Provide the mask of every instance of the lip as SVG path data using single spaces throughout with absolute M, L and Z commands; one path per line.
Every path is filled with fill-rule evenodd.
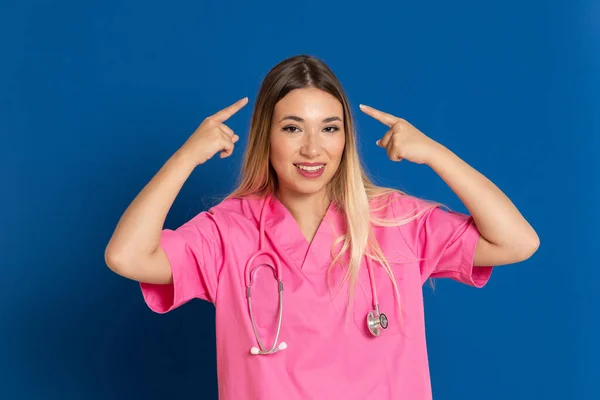
M 320 163 L 315 163 L 303 162 L 301 163 L 294 163 L 294 165 L 299 165 L 312 167 L 310 166 L 318 166 L 327 164 L 322 162 Z
M 294 163 L 296 171 L 302 176 L 306 178 L 318 178 L 323 175 L 325 168 L 326 163 Z M 298 166 L 308 166 L 312 167 L 317 166 L 324 166 L 316 171 L 309 171 L 303 170 L 297 167 Z

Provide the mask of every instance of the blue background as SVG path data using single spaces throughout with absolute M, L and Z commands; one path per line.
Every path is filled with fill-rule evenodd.
M 0 307 L 0 399 L 144 399 L 217 398 L 213 305 L 197 300 L 164 316 L 152 313 L 144 304 L 137 283 L 114 275 L 104 264 L 104 249 L 122 212 L 140 190 L 205 117 L 247 95 L 251 102 L 227 123 L 242 137 L 234 156 L 225 160 L 215 159 L 195 170 L 179 195 L 166 221 L 167 228 L 178 226 L 211 204 L 211 196 L 222 196 L 233 188 L 258 87 L 269 69 L 284 58 L 304 52 L 321 58 L 336 72 L 347 92 L 357 119 L 361 148 L 369 170 L 380 183 L 443 202 L 460 211 L 466 210 L 445 183 L 426 165 L 390 162 L 375 142 L 385 131 L 384 126 L 359 111 L 360 102 L 404 118 L 446 146 L 497 184 L 513 201 L 538 232 L 542 246 L 530 260 L 496 269 L 488 286 L 480 290 L 449 281 L 436 281 L 436 290 L 425 287 L 430 366 L 435 399 L 600 399 L 599 330 L 597 283 L 600 276 L 596 256 L 600 193 L 597 163 L 600 95 L 600 5 L 596 1 L 503 1 L 443 1 L 351 3 L 209 2 L 61 2 L 39 1 L 3 2 L 0 9 L 0 113 L 2 194 Z

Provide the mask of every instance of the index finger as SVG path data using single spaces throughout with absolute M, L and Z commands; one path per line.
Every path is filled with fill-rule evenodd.
M 360 107 L 362 111 L 383 123 L 384 124 L 391 127 L 393 125 L 399 120 L 399 118 L 387 113 L 380 111 L 368 106 L 361 104 Z
M 212 118 L 221 123 L 227 120 L 244 106 L 248 103 L 248 97 L 244 97 L 244 98 L 214 114 Z

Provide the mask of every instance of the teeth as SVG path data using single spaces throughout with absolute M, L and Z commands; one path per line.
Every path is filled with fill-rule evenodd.
M 307 171 L 312 172 L 317 171 L 323 168 L 324 166 L 325 165 L 315 166 L 310 166 L 296 165 L 297 168 Z

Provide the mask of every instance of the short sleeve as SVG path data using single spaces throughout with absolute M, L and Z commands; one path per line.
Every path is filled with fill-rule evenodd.
M 224 241 L 212 214 L 204 211 L 175 230 L 165 229 L 161 232 L 160 245 L 166 254 L 172 269 L 172 284 L 154 284 L 141 282 L 140 286 L 144 300 L 150 309 L 158 313 L 165 313 L 174 309 L 195 298 L 201 299 L 214 303 L 217 287 L 218 274 L 223 263 L 224 255 L 223 245 Z
M 484 286 L 490 279 L 493 266 L 473 266 L 474 262 L 475 251 L 480 235 L 472 216 L 456 212 L 444 210 L 438 206 L 427 211 L 417 219 L 417 228 L 415 233 L 416 255 L 421 261 L 421 269 L 422 283 L 429 278 L 450 278 L 461 283 L 480 288 Z
M 440 204 L 404 194 L 406 195 L 395 195 L 392 208 L 395 218 L 402 217 L 406 222 L 399 228 L 404 240 L 418 261 L 420 268 L 421 280 L 424 284 L 428 278 L 450 278 L 461 283 L 481 288 L 490 280 L 493 266 L 473 266 L 476 247 L 480 234 L 472 217 L 468 215 L 443 209 Z

